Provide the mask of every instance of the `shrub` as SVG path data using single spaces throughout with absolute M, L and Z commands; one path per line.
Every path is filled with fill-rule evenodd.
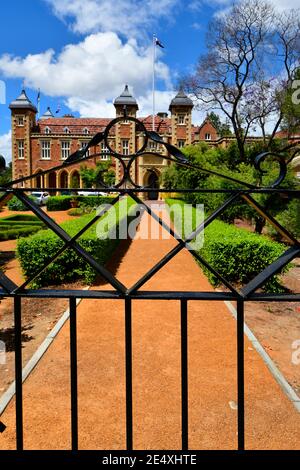
M 276 220 L 285 228 L 293 234 L 296 238 L 300 238 L 300 199 L 292 199 L 283 211 L 277 215 Z M 268 231 L 270 235 L 274 238 L 279 240 L 282 238 L 278 231 L 272 226 L 268 223 Z
M 0 218 L 0 240 L 5 240 L 14 239 L 30 235 L 38 231 L 44 226 L 43 222 L 39 220 L 36 216 L 32 215 L 24 215 L 19 214 Z
M 257 275 L 267 266 L 280 256 L 286 250 L 283 245 L 273 241 L 264 236 L 253 233 L 218 220 L 214 220 L 205 230 L 203 247 L 199 249 L 199 254 L 220 274 L 231 283 L 247 283 Z M 278 276 L 274 276 L 262 287 L 270 292 L 282 292 L 283 289 L 280 283 Z M 204 267 L 202 268 L 213 286 L 217 286 L 220 282 L 211 272 Z M 172 200 L 166 200 L 171 207 L 174 203 L 183 205 L 184 201 Z M 197 210 L 193 209 L 195 216 Z
M 16 196 L 13 196 L 10 200 L 7 205 L 9 210 L 14 211 L 28 211 L 30 210 L 27 206 L 23 204 L 23 202 L 19 200 Z M 34 201 L 35 199 L 30 196 L 29 197 L 30 199 Z
M 100 205 L 104 203 L 110 203 L 113 199 L 113 197 L 107 196 L 51 196 L 47 201 L 46 205 L 48 211 L 60 211 L 67 210 L 71 208 L 71 200 L 78 200 L 80 207 L 83 206 L 95 208 Z
M 73 208 L 69 209 L 67 213 L 69 214 L 67 215 L 74 216 L 80 216 L 84 215 L 84 210 L 81 208 Z
M 88 285 L 95 280 L 97 274 L 90 265 L 73 250 L 68 249 L 48 267 L 43 272 L 31 285 L 37 287 L 56 284 L 73 281 L 79 278 L 83 278 Z M 37 234 L 22 240 L 18 243 L 17 252 L 26 279 L 31 276 L 41 267 L 63 246 L 64 242 L 55 234 L 50 230 L 46 230 L 41 234 Z M 96 223 L 79 238 L 78 242 L 82 247 L 96 259 L 99 264 L 104 265 L 120 241 L 118 239 L 104 238 L 105 239 L 98 238 L 96 231 Z M 109 230 L 113 230 L 127 214 L 127 212 L 134 203 L 132 199 L 126 198 L 126 204 L 117 204 L 118 213 L 117 224 L 112 216 L 111 210 L 103 218 Z M 61 224 L 62 228 L 71 236 L 75 235 L 93 218 L 95 214 L 88 214 L 74 220 L 65 222 Z
M 30 221 L 31 222 L 35 222 L 37 221 L 41 223 L 43 222 L 36 216 L 31 214 L 13 214 L 15 215 L 10 215 L 2 218 L 1 220 L 12 221 L 22 221 L 22 223 Z
M 51 196 L 46 202 L 46 206 L 48 211 L 61 211 L 69 209 L 71 206 L 71 201 L 73 198 L 73 196 Z
M 36 225 L 34 226 L 18 226 L 9 228 L 1 226 L 0 227 L 0 240 L 2 241 L 4 240 L 17 239 L 21 237 L 26 237 L 36 232 L 41 230 L 41 226 L 40 225 Z

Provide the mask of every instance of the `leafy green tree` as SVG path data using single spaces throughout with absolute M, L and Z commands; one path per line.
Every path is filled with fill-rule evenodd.
M 219 136 L 222 137 L 233 135 L 227 119 L 226 123 L 222 123 L 220 116 L 212 111 L 207 115 L 207 116 L 217 130 Z
M 212 189 L 216 190 L 233 189 L 244 189 L 245 187 L 239 183 L 228 180 L 217 175 L 206 173 L 204 169 L 256 186 L 270 186 L 277 178 L 279 169 L 277 164 L 269 159 L 262 164 L 262 168 L 266 173 L 262 174 L 252 165 L 242 162 L 236 163 L 233 158 L 235 149 L 228 149 L 210 148 L 204 145 L 185 147 L 184 152 L 188 157 L 189 161 L 195 168 L 177 164 L 171 166 L 162 174 L 162 182 L 165 187 L 176 190 L 187 188 L 194 189 Z M 265 219 L 253 208 L 240 198 L 222 213 L 220 218 L 230 223 L 236 218 L 246 219 L 254 223 L 256 232 L 261 233 L 266 223 Z M 186 201 L 193 204 L 204 204 L 205 213 L 210 214 L 225 202 L 229 195 L 221 192 L 209 193 L 198 193 L 188 193 L 183 196 Z M 286 209 L 287 200 L 279 194 L 258 194 L 253 197 L 269 213 L 275 217 Z M 292 189 L 296 187 L 297 183 L 293 173 L 289 171 L 281 187 Z M 262 150 L 257 144 L 246 149 L 247 157 L 250 163 Z M 227 163 L 231 161 L 231 166 Z
M 96 167 L 94 168 L 89 168 L 86 166 L 81 166 L 80 170 L 80 174 L 85 188 L 102 187 L 105 185 L 110 186 L 114 185 L 115 179 L 115 173 L 111 166 L 111 160 L 103 162 L 97 162 Z

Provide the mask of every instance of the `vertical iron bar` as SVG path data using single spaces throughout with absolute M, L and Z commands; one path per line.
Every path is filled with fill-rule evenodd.
M 181 298 L 181 389 L 182 411 L 182 450 L 188 450 L 188 338 L 187 315 L 187 300 Z
M 237 302 L 237 369 L 238 391 L 238 450 L 245 450 L 245 419 L 244 415 L 245 411 L 244 386 L 244 299 L 238 299 Z
M 77 329 L 76 306 L 76 298 L 69 298 L 70 322 L 70 354 L 71 376 L 71 434 L 72 450 L 78 450 L 78 395 L 77 372 Z
M 132 400 L 132 316 L 131 299 L 126 297 L 125 302 L 125 350 L 126 372 L 126 440 L 127 450 L 132 450 L 133 446 L 133 423 Z
M 23 401 L 22 378 L 22 330 L 21 307 L 21 297 L 14 297 L 14 317 L 15 339 L 15 379 L 16 401 L 16 443 L 18 451 L 23 450 Z

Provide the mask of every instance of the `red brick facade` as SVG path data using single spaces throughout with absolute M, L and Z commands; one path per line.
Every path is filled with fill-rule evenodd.
M 49 109 L 40 119 L 36 120 L 37 111 L 23 91 L 19 98 L 11 103 L 12 121 L 12 133 L 13 177 L 15 179 L 33 174 L 61 165 L 68 155 L 73 153 L 87 143 L 93 135 L 104 130 L 111 120 L 110 118 L 77 118 L 69 116 L 61 117 L 54 117 Z M 163 137 L 164 141 L 180 147 L 201 141 L 215 143 L 218 139 L 217 131 L 207 118 L 201 126 L 193 126 L 192 121 L 192 102 L 180 91 L 170 104 L 170 116 L 164 114 L 155 116 L 155 130 Z M 144 139 L 142 132 L 136 131 L 135 126 L 131 121 L 119 123 L 111 132 L 109 141 L 110 147 L 125 155 L 134 153 L 143 145 Z M 158 179 L 161 170 L 170 163 L 162 157 L 167 154 L 164 147 L 148 142 L 148 149 L 157 152 L 161 157 L 156 157 L 145 155 L 138 159 L 138 163 L 132 169 L 132 176 L 138 184 L 147 184 L 147 178 L 155 173 Z M 83 185 L 79 173 L 80 165 L 76 164 L 65 169 L 53 171 L 42 178 L 37 176 L 32 184 L 36 187 L 53 188 L 68 188 Z M 127 86 L 124 91 L 115 102 L 116 116 L 122 116 L 125 103 L 128 116 L 136 116 L 138 106 L 134 98 L 130 94 Z M 86 161 L 85 165 L 92 168 L 98 159 L 107 160 L 106 148 L 100 145 L 90 150 L 90 154 L 102 152 L 102 156 Z M 139 118 L 148 130 L 152 130 L 152 116 Z M 117 181 L 121 176 L 121 168 L 119 162 L 112 162 L 116 170 Z

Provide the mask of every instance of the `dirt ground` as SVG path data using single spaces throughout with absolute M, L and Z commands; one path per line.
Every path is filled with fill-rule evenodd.
M 253 302 L 246 305 L 246 321 L 249 326 L 292 386 L 299 393 L 300 378 L 299 366 L 293 365 L 291 358 L 293 341 L 300 339 L 300 305 L 291 303 L 281 304 L 256 303 Z M 165 338 L 158 338 L 160 321 L 155 327 L 155 312 L 150 311 L 145 303 L 144 306 L 142 316 L 137 322 L 135 328 L 139 330 L 141 335 L 137 348 L 137 356 L 135 360 L 138 362 L 138 358 L 140 354 L 146 355 L 143 361 L 143 367 L 147 369 L 149 376 L 143 388 L 146 394 L 135 398 L 141 407 L 141 399 L 145 407 L 144 399 L 148 403 L 152 402 L 153 396 L 160 402 L 160 387 L 155 378 L 152 384 L 151 373 L 154 371 L 150 368 L 156 366 L 158 371 L 161 368 L 162 373 L 167 374 L 168 378 L 163 380 L 174 382 L 174 378 L 171 377 L 171 373 L 173 360 L 168 364 L 161 364 L 163 349 L 167 344 L 169 349 L 173 347 L 176 354 L 178 345 L 174 341 L 175 328 L 171 325 L 171 316 L 166 312 L 166 317 L 170 330 Z M 23 299 L 23 359 L 25 364 L 52 328 L 58 319 L 68 306 L 66 300 Z M 102 330 L 106 336 L 98 345 L 94 344 L 92 348 L 99 353 L 100 344 L 104 349 L 113 341 L 117 340 L 117 350 L 114 350 L 111 364 L 101 364 L 105 371 L 106 370 L 107 380 L 110 380 L 116 372 L 116 368 L 122 373 L 117 363 L 117 356 L 121 354 L 120 359 L 123 353 L 118 353 L 119 349 L 123 351 L 123 343 L 119 337 L 120 333 L 116 333 L 116 324 L 122 317 L 122 308 L 118 306 L 110 321 L 111 308 L 105 300 L 103 316 L 101 316 L 102 326 Z M 10 299 L 3 299 L 0 306 L 1 335 L 4 335 L 4 339 L 8 344 L 8 360 L 5 366 L 0 366 L 0 394 L 4 391 L 13 379 L 13 331 L 12 304 Z M 18 284 L 23 281 L 17 261 L 14 257 L 16 241 L 0 242 L 0 249 L 2 252 L 2 260 L 6 274 Z M 83 329 L 80 341 L 83 346 L 85 338 L 92 324 L 97 332 L 97 321 L 99 321 L 99 310 L 94 306 L 95 302 L 89 301 L 91 308 L 90 318 L 91 324 L 87 325 L 84 320 L 82 311 L 80 323 Z M 296 260 L 294 268 L 284 277 L 285 285 L 292 290 L 299 290 L 300 268 L 299 260 Z M 167 438 L 164 439 L 158 421 L 153 422 L 153 418 L 141 416 L 143 427 L 150 428 L 154 426 L 157 431 L 157 440 L 161 442 L 173 442 Z M 208 313 L 213 316 L 216 314 L 212 303 L 211 305 L 212 309 L 204 312 L 196 309 L 191 313 L 192 323 L 196 329 L 199 327 L 197 318 L 203 316 L 203 321 L 205 320 Z M 191 330 L 190 330 L 193 349 L 199 354 L 205 355 L 204 346 L 204 338 L 201 332 L 201 343 L 198 344 Z M 156 344 L 159 340 L 160 346 L 157 352 L 158 356 L 156 360 L 157 363 L 152 363 L 151 367 L 145 363 L 151 359 L 151 352 L 154 353 L 154 346 L 149 349 L 149 345 L 152 341 Z M 212 422 L 216 417 L 216 410 L 212 416 L 200 413 L 201 419 L 204 420 L 203 427 L 208 431 Z M 122 448 L 121 442 L 124 437 L 119 428 L 124 424 L 121 420 L 118 425 L 117 433 L 119 436 L 114 444 L 117 448 Z M 148 333 L 141 334 L 147 320 L 147 314 L 153 321 L 153 328 L 151 327 Z M 65 213 L 60 212 L 52 215 L 60 223 L 70 217 Z M 211 444 L 208 439 L 209 433 L 206 439 L 195 436 L 195 442 L 203 442 L 204 448 L 210 448 Z M 108 391 L 116 400 L 115 405 L 120 409 L 120 396 L 116 395 L 117 391 L 113 388 Z M 140 448 L 150 448 L 154 445 L 156 441 L 149 442 L 142 439 L 139 443 Z M 160 288 L 169 288 L 169 278 L 160 278 L 159 285 Z M 65 341 L 59 340 L 55 342 L 58 344 L 58 349 L 62 355 L 66 347 Z M 97 404 L 93 404 L 94 398 L 92 395 L 87 398 L 87 405 L 94 409 Z M 207 363 L 211 363 L 211 368 L 210 373 L 215 373 L 219 364 L 213 364 L 209 358 Z M 195 363 L 192 367 L 192 374 L 194 378 L 200 365 Z M 227 412 L 220 408 L 219 410 L 221 418 L 224 414 L 224 420 L 228 420 Z M 230 392 L 228 396 L 228 403 L 235 400 L 234 392 Z M 249 360 L 252 368 L 254 359 L 250 357 L 252 353 L 251 349 L 248 345 L 249 352 L 248 362 Z M 265 442 L 262 448 L 274 448 L 274 443 L 269 443 Z M 106 387 L 109 384 L 101 384 L 101 393 L 108 393 Z M 173 418 L 167 424 L 169 433 L 174 424 Z M 119 249 L 124 252 L 119 254 L 121 260 L 128 248 L 128 246 Z M 217 346 L 218 336 L 211 344 L 213 351 Z M 146 260 L 148 254 L 147 249 L 142 252 L 142 258 Z M 222 320 L 227 316 L 228 312 L 222 308 Z M 261 397 L 259 399 L 261 406 L 265 406 L 265 398 Z M 263 428 L 263 418 L 256 417 L 257 420 Z M 234 431 L 230 429 L 229 437 L 234 440 Z M 45 404 L 44 402 L 37 406 L 37 411 L 42 409 Z M 197 426 L 192 425 L 192 433 L 196 433 Z M 192 399 L 198 404 L 199 398 L 195 395 Z M 108 434 L 113 430 L 107 431 L 107 442 L 112 438 Z M 52 372 L 58 375 L 58 381 L 63 378 L 59 376 L 62 372 Z M 89 447 L 89 443 L 83 439 L 84 444 L 83 447 Z M 155 412 L 156 406 L 146 406 Z M 220 393 L 224 388 L 224 384 L 220 383 Z M 262 431 L 258 430 L 259 438 L 262 439 Z M 158 310 L 164 308 L 165 304 L 160 306 L 158 302 Z M 148 349 L 144 350 L 143 342 L 146 342 Z M 181 263 L 183 267 L 187 259 L 182 259 Z M 79 284 L 67 287 L 79 288 Z M 97 440 L 92 443 L 97 449 Z M 110 405 L 106 412 L 111 414 Z M 63 368 L 67 367 L 66 364 L 60 363 Z M 38 381 L 37 385 L 42 385 L 42 381 Z M 135 271 L 132 266 L 132 275 L 134 275 Z M 219 304 L 216 304 L 216 309 L 219 310 Z M 137 265 L 135 268 L 138 273 L 139 269 Z M 230 374 L 229 380 L 234 381 Z M 99 373 L 93 369 L 96 376 Z M 202 367 L 205 362 L 201 359 Z M 45 380 L 45 376 L 42 376 L 41 380 Z M 174 406 L 174 399 L 170 405 Z M 125 397 L 121 394 L 122 401 Z M 141 424 L 138 428 L 142 431 Z M 135 256 L 131 258 L 133 263 Z M 127 271 L 126 275 L 127 279 L 129 274 Z M 41 448 L 45 445 L 40 443 Z M 194 417 L 198 414 L 196 410 Z M 137 305 L 134 310 L 137 312 Z M 212 397 L 209 403 L 212 404 Z M 66 387 L 65 382 L 62 387 Z M 5 215 L 2 211 L 1 216 Z M 251 432 L 254 432 L 251 426 Z M 117 266 L 112 267 L 117 269 Z M 228 445 L 227 437 L 226 441 Z
M 134 449 L 180 449 L 180 314 L 179 303 L 175 301 L 133 301 L 133 381 Z M 125 449 L 124 301 L 108 301 L 83 300 L 78 307 L 79 448 L 84 449 Z M 236 449 L 236 323 L 222 302 L 190 301 L 189 306 L 189 428 L 191 449 Z M 26 449 L 62 449 L 70 447 L 70 409 L 69 324 L 65 325 L 24 385 L 24 428 Z M 260 357 L 246 338 L 245 345 L 246 388 L 246 449 L 300 449 L 300 416 L 277 384 Z M 135 240 L 125 249 L 120 246 L 116 272 L 118 279 L 130 286 L 176 243 L 169 240 Z M 184 250 L 169 263 L 144 286 L 143 290 L 211 290 L 211 286 L 189 253 Z M 0 418 L 8 427 L 0 437 L 0 449 L 10 449 L 15 447 L 14 414 L 14 400 Z M 106 285 L 97 284 L 92 289 L 110 288 Z
M 64 299 L 22 299 L 22 317 L 23 365 L 26 364 L 40 345 L 61 316 L 68 307 L 68 300 Z M 0 365 L 0 396 L 14 380 L 14 337 L 13 300 L 8 298 L 4 298 L 0 300 L 0 340 L 4 341 L 6 345 L 6 365 Z M 0 265 L 6 275 L 19 286 L 24 280 L 18 261 L 15 256 L 17 240 L 0 241 Z M 58 223 L 75 218 L 68 215 L 66 211 L 56 211 L 48 213 Z M 0 217 L 3 217 L 14 214 L 29 214 L 29 212 L 16 212 L 5 209 L 0 212 Z M 78 283 L 71 284 L 58 286 L 58 288 L 82 288 L 82 283 Z

